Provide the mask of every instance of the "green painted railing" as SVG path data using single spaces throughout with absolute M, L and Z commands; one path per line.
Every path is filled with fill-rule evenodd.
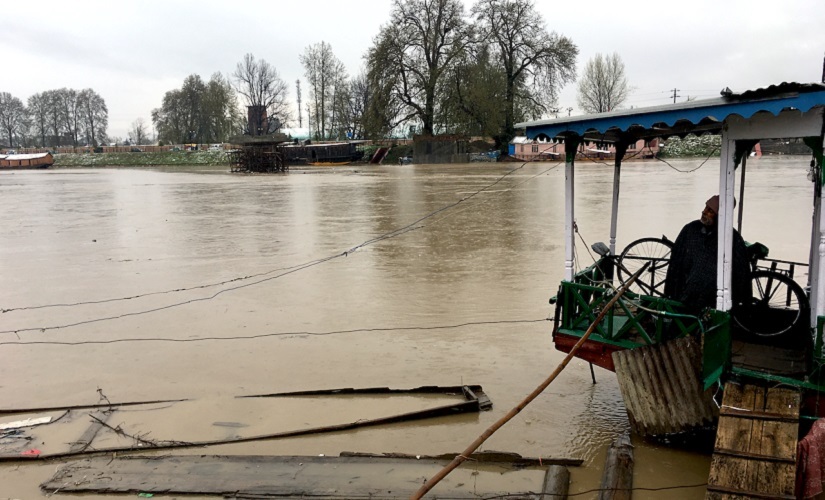
M 696 317 L 682 314 L 682 305 L 678 302 L 668 299 L 636 294 L 628 290 L 623 298 L 619 300 L 596 327 L 593 334 L 596 340 L 627 348 L 631 348 L 658 343 L 669 338 L 677 338 L 702 328 Z M 572 282 L 562 282 L 560 294 L 557 298 L 561 303 L 560 329 L 566 333 L 582 335 L 616 291 L 613 286 L 604 276 L 609 273 L 609 263 L 603 259 L 592 266 L 578 273 Z

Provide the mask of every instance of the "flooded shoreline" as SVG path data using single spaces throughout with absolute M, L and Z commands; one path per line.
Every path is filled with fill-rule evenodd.
M 211 428 L 219 404 L 222 421 L 284 423 L 285 417 L 226 403 L 241 394 L 355 387 L 481 384 L 494 403 L 494 411 L 327 435 L 191 450 L 192 454 L 337 454 L 344 451 L 434 454 L 458 452 L 541 382 L 563 357 L 552 347 L 549 298 L 556 293 L 563 269 L 563 164 L 532 163 L 365 167 L 336 167 L 332 175 L 232 176 L 222 167 L 75 169 L 0 173 L 1 276 L 0 307 L 12 310 L 0 315 L 1 399 L 5 408 L 97 403 L 103 393 L 112 401 L 189 398 L 203 401 L 174 419 Z M 584 466 L 572 469 L 571 494 L 597 488 L 606 447 L 628 424 L 614 374 L 597 369 L 595 386 L 586 363 L 576 360 L 542 396 L 485 444 L 485 449 L 516 452 L 526 456 L 583 458 Z M 766 158 L 749 163 L 743 237 L 767 244 L 776 258 L 806 261 L 811 218 L 806 158 Z M 676 235 L 683 224 L 697 217 L 705 199 L 717 189 L 718 165 L 713 160 L 692 174 L 680 173 L 662 163 L 627 163 L 623 168 L 619 247 L 643 236 Z M 608 237 L 612 167 L 584 162 L 577 166 L 577 220 L 580 231 L 579 266 L 591 263 L 586 246 Z M 635 440 L 637 487 L 701 484 L 706 481 L 710 457 Z M 36 486 L 50 477 L 56 464 L 24 465 L 0 465 L 1 494 L 19 499 L 43 495 Z M 303 420 L 320 411 L 309 404 L 290 410 L 289 418 Z M 690 170 L 704 159 L 668 160 L 677 170 Z M 676 490 L 672 498 L 701 498 L 704 488 Z M 363 403 L 387 412 L 392 402 Z M 636 498 L 657 498 L 656 493 L 639 491 Z

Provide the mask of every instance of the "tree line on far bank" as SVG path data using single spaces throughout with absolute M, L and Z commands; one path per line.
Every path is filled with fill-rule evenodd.
M 563 86 L 576 80 L 576 61 L 578 49 L 571 39 L 548 29 L 532 0 L 476 0 L 467 13 L 461 0 L 393 0 L 390 17 L 364 55 L 365 68 L 352 77 L 325 40 L 308 46 L 298 57 L 304 69 L 305 87 L 299 78 L 295 83 L 295 101 L 290 101 L 290 88 L 271 63 L 247 53 L 228 77 L 216 72 L 207 82 L 196 74 L 188 75 L 180 88 L 166 92 L 158 108 L 151 110 L 151 119 L 160 143 L 225 142 L 232 136 L 243 133 L 257 135 L 270 133 L 285 127 L 308 128 L 312 139 L 378 139 L 403 136 L 449 134 L 492 137 L 502 151 L 515 134 L 515 123 L 558 113 L 557 96 Z M 104 101 L 90 89 L 79 92 L 63 89 L 45 92 L 48 111 L 40 112 L 31 97 L 27 108 L 6 93 L 0 93 L 0 124 L 9 139 L 27 145 L 93 144 L 105 142 L 107 115 Z M 617 109 L 630 93 L 621 59 L 615 54 L 605 57 L 599 55 L 587 64 L 578 89 L 578 105 L 587 113 Z M 138 117 L 128 134 L 133 143 L 140 144 L 148 139 L 146 122 Z M 244 112 L 244 106 L 266 110 L 267 122 L 257 114 Z
M 246 106 L 265 107 L 270 128 L 252 126 L 246 133 L 268 133 L 285 126 L 308 128 L 312 139 L 378 139 L 396 136 L 454 134 L 493 137 L 501 148 L 513 138 L 515 122 L 540 117 L 552 111 L 561 86 L 575 80 L 576 45 L 567 37 L 550 31 L 531 0 L 477 0 L 467 14 L 461 0 L 393 0 L 390 18 L 382 27 L 364 56 L 366 69 L 352 77 L 325 40 L 307 47 L 299 57 L 304 70 L 305 88 L 296 80 L 294 106 L 287 101 L 290 89 L 271 64 L 248 53 L 229 78 L 218 77 L 221 82 L 229 82 Z M 247 117 L 235 114 L 235 108 L 205 108 L 192 83 L 200 77 L 191 74 L 181 88 L 166 93 L 162 105 L 151 113 L 161 141 L 184 142 L 192 136 L 202 142 L 221 138 L 206 131 L 218 129 L 210 123 L 219 122 L 240 127 Z M 230 107 L 233 101 L 228 96 L 216 101 Z
M 80 90 L 63 88 L 37 93 L 29 97 L 25 106 L 22 100 L 6 92 L 0 92 L 0 128 L 2 128 L 2 142 L 7 142 L 8 147 L 57 147 L 67 145 L 77 146 L 83 144 L 96 145 L 105 143 L 108 124 L 108 110 L 104 99 L 91 88 Z

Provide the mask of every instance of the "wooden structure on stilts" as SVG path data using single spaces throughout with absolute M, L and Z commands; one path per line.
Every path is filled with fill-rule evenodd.
M 283 148 L 288 142 L 288 137 L 279 133 L 266 136 L 241 136 L 232 138 L 231 142 L 239 147 L 228 152 L 232 172 L 274 173 L 288 172 L 289 168 Z

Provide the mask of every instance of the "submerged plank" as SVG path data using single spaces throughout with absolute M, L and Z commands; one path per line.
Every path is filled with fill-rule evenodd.
M 443 467 L 444 461 L 354 457 L 262 456 L 163 456 L 150 458 L 126 457 L 114 459 L 103 457 L 82 460 L 62 467 L 53 478 L 41 485 L 42 490 L 81 493 L 139 493 L 283 496 L 321 498 L 407 498 L 416 491 L 422 481 Z M 542 490 L 545 470 L 521 470 L 502 474 L 498 468 L 485 469 L 477 464 L 457 469 L 434 493 L 433 499 L 439 497 L 439 491 L 446 492 L 451 499 L 519 495 Z
M 550 465 L 579 466 L 583 463 L 583 459 L 542 457 L 538 458 L 524 457 L 517 453 L 488 450 L 473 453 L 467 457 L 472 461 L 482 463 L 506 464 L 516 467 L 541 467 Z M 448 453 L 437 455 L 416 455 L 401 453 L 385 453 L 379 454 L 344 451 L 340 453 L 341 457 L 391 458 L 418 459 L 452 461 L 459 453 Z
M 104 426 L 115 409 L 109 411 L 99 411 L 89 414 L 91 422 L 90 426 L 78 440 L 73 443 L 69 451 L 71 453 L 79 453 L 88 449 L 97 434 Z
M 268 433 L 242 437 L 238 436 L 224 438 L 192 441 L 166 440 L 151 442 L 141 442 L 128 446 L 98 447 L 94 450 L 76 451 L 68 451 L 53 453 L 43 453 L 36 455 L 0 455 L 0 462 L 8 461 L 65 458 L 86 454 L 139 451 L 171 449 L 212 446 L 226 444 L 270 440 L 324 433 L 336 432 L 368 427 L 469 413 L 476 413 L 480 411 L 480 402 L 476 399 L 415 411 L 368 419 L 361 419 L 352 422 L 299 429 L 281 432 Z

